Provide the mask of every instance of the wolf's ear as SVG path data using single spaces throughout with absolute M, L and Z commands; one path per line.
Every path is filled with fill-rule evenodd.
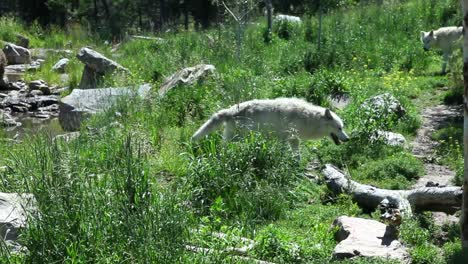
M 421 31 L 421 35 L 420 33 L 421 37 L 421 38 L 425 38 L 424 37 L 426 33 L 425 31 Z
M 429 36 L 432 37 L 434 36 L 434 32 L 432 29 L 429 33 Z
M 329 119 L 333 119 L 333 117 L 330 110 L 327 108 L 325 111 L 325 117 Z

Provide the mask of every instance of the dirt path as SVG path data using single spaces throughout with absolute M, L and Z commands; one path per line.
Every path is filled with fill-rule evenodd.
M 452 185 L 451 181 L 456 173 L 446 166 L 443 166 L 436 164 L 436 156 L 434 152 L 438 143 L 431 139 L 431 134 L 437 130 L 446 126 L 458 118 L 461 118 L 462 110 L 461 106 L 454 106 L 438 105 L 424 109 L 422 113 L 423 122 L 421 127 L 418 131 L 415 139 L 412 143 L 413 149 L 413 154 L 417 157 L 421 158 L 424 161 L 426 170 L 426 174 L 418 180 L 414 187 L 424 187 L 429 181 L 441 185 Z
M 413 150 L 412 151 L 415 156 L 422 159 L 427 173 L 419 179 L 413 187 L 416 188 L 425 186 L 431 182 L 440 186 L 446 186 L 453 185 L 452 180 L 456 173 L 446 166 L 436 164 L 437 160 L 436 159 L 435 149 L 438 143 L 431 139 L 431 134 L 441 128 L 445 127 L 455 120 L 462 117 L 462 106 L 454 106 L 439 105 L 430 107 L 424 109 L 422 113 L 422 126 L 418 131 L 415 139 L 412 143 Z M 433 212 L 433 218 L 436 224 L 441 225 L 448 222 L 456 222 L 458 221 L 457 217 L 438 212 Z

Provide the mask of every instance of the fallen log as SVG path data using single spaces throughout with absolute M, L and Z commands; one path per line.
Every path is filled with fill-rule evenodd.
M 350 180 L 348 176 L 332 165 L 327 163 L 322 171 L 328 188 L 335 194 L 347 193 L 352 195 L 353 200 L 360 206 L 367 209 L 376 209 L 383 200 L 387 199 L 395 208 L 399 209 L 404 216 L 411 216 L 413 211 L 437 211 L 452 214 L 461 208 L 462 194 L 462 187 L 426 187 L 409 190 L 394 190 L 382 189 L 372 186 L 363 184 Z

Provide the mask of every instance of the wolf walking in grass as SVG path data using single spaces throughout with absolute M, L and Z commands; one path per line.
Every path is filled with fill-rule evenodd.
M 281 140 L 288 141 L 294 152 L 299 153 L 299 140 L 316 139 L 328 136 L 337 144 L 349 140 L 349 136 L 345 133 L 343 123 L 339 116 L 328 109 L 313 105 L 303 100 L 295 98 L 279 98 L 275 99 L 253 100 L 234 105 L 229 108 L 221 110 L 216 113 L 198 129 L 192 137 L 192 140 L 198 140 L 211 132 L 224 123 L 224 139 L 228 140 L 233 138 L 238 132 L 243 133 L 250 131 L 259 131 L 265 133 L 270 133 Z
M 421 31 L 421 42 L 422 40 L 424 50 L 428 51 L 432 47 L 441 49 L 443 53 L 442 75 L 446 73 L 446 67 L 454 48 L 461 47 L 461 42 L 459 42 L 463 33 L 463 27 L 443 27 L 436 30 L 432 30 L 428 32 Z

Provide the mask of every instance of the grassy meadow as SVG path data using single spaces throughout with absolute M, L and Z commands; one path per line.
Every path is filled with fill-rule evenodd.
M 436 51 L 424 52 L 419 39 L 420 31 L 462 23 L 459 2 L 452 0 L 401 0 L 380 5 L 363 3 L 331 11 L 323 16 L 320 51 L 317 44 L 318 17 L 304 15 L 302 24 L 275 23 L 273 35 L 269 38 L 266 33 L 266 20 L 260 16 L 244 26 L 240 56 L 237 55 L 235 24 L 227 24 L 204 31 L 177 30 L 159 35 L 165 41 L 125 40 L 116 51 L 102 39 L 89 33 L 83 25 L 72 25 L 65 31 L 53 28 L 43 29 L 36 25 L 26 26 L 11 18 L 0 17 L 0 40 L 14 41 L 16 31 L 30 37 L 32 47 L 72 49 L 75 54 L 82 46 L 90 46 L 132 71 L 130 76 L 107 76 L 103 87 L 135 86 L 151 82 L 154 91 L 148 99 L 123 99 L 114 108 L 87 121 L 82 127 L 80 137 L 70 142 L 54 140 L 46 133 L 29 137 L 16 144 L 0 133 L 0 168 L 0 192 L 32 192 L 37 199 L 38 213 L 31 215 L 28 227 L 21 235 L 20 241 L 27 249 L 25 253 L 11 255 L 5 246 L 1 251 L 1 263 L 252 263 L 224 253 L 223 248 L 242 245 L 241 236 L 257 242 L 248 257 L 278 263 L 313 263 L 340 262 L 331 258 L 335 243 L 331 222 L 340 215 L 379 219 L 379 212 L 363 212 L 347 195 L 333 196 L 319 180 L 311 180 L 304 176 L 308 163 L 314 159 L 321 164 L 332 163 L 348 172 L 355 181 L 391 189 L 408 189 L 425 173 L 422 161 L 412 156 L 410 148 L 388 146 L 379 140 L 369 140 L 375 129 L 401 133 L 410 141 L 421 124 L 420 110 L 425 107 L 444 103 L 457 103 L 461 95 L 461 52 L 456 52 L 449 75 L 439 76 L 442 56 Z M 223 142 L 219 132 L 198 143 L 189 142 L 191 135 L 214 112 L 236 103 L 256 98 L 299 97 L 323 106 L 330 106 L 330 96 L 345 94 L 352 102 L 344 109 L 333 109 L 344 119 L 346 130 L 353 138 L 345 144 L 336 146 L 328 139 L 301 143 L 301 161 L 295 158 L 288 147 L 274 140 L 253 134 L 237 142 Z M 458 224 L 435 226 L 427 212 L 405 220 L 400 229 L 400 238 L 409 249 L 413 263 L 463 263 Z M 437 152 L 440 161 L 457 172 L 456 184 L 460 185 L 462 175 L 461 124 L 455 123 L 432 136 L 440 142 Z M 176 87 L 163 97 L 158 97 L 157 88 L 174 72 L 200 63 L 213 64 L 216 68 L 216 74 L 193 85 Z M 392 115 L 372 116 L 359 107 L 365 99 L 384 92 L 391 93 L 400 100 L 408 113 L 402 119 Z M 61 57 L 53 54 L 39 71 L 26 74 L 26 80 L 43 79 L 53 84 L 75 88 L 81 79 L 82 64 L 72 55 L 68 81 L 63 81 L 50 67 Z M 355 259 L 343 263 L 393 263 L 387 260 Z M 210 252 L 196 253 L 186 250 L 186 245 L 214 249 Z M 224 237 L 213 236 L 217 231 L 228 235 Z

